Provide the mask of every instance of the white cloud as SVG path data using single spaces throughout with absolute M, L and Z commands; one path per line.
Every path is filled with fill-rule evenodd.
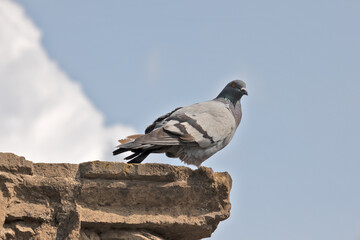
M 97 110 L 86 97 L 78 83 L 70 80 L 47 55 L 40 42 L 41 33 L 30 19 L 26 17 L 23 10 L 19 5 L 8 0 L 0 0 L 0 137 L 0 152 L 13 152 L 30 160 L 38 162 L 78 162 L 98 159 L 105 160 L 111 160 L 110 156 L 117 138 L 134 133 L 132 128 L 119 125 L 109 127 L 105 126 L 103 114 Z

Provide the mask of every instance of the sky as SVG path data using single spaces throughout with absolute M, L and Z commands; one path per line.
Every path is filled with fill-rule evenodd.
M 79 162 L 95 160 L 121 161 L 122 157 L 112 157 L 111 153 L 120 138 L 136 132 L 141 132 L 157 117 L 178 107 L 214 98 L 230 80 L 239 79 L 246 81 L 249 94 L 242 99 L 243 118 L 231 143 L 202 164 L 215 170 L 229 172 L 233 180 L 231 195 L 232 210 L 230 218 L 220 224 L 210 239 L 329 240 L 360 240 L 360 155 L 359 150 L 360 128 L 360 31 L 360 1 L 339 1 L 279 1 L 216 1 L 212 0 L 186 1 L 83 1 L 50 1 L 0 0 L 0 152 L 13 152 L 35 162 Z M 154 155 L 145 161 L 182 165 L 179 159 L 169 159 L 161 155 Z

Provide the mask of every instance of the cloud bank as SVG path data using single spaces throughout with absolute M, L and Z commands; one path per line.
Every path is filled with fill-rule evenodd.
M 0 152 L 13 152 L 35 162 L 80 162 L 98 159 L 105 160 L 111 160 L 110 155 L 116 143 L 116 138 L 134 133 L 132 128 L 119 125 L 107 127 L 104 123 L 104 116 L 91 103 L 84 94 L 80 86 L 69 78 L 47 55 L 40 42 L 41 32 L 24 13 L 24 11 L 19 5 L 8 0 L 1 0 L 0 5 L 0 139 Z

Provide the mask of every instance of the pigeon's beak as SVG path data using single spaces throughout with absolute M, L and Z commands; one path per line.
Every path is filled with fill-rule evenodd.
M 248 93 L 246 89 L 247 88 L 241 88 L 241 90 L 244 95 L 248 95 Z

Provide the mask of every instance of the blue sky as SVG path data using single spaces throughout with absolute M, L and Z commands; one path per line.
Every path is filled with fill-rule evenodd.
M 249 96 L 243 99 L 243 119 L 230 145 L 202 164 L 217 171 L 228 171 L 234 180 L 231 195 L 232 211 L 229 219 L 221 223 L 211 239 L 237 239 L 258 240 L 265 238 L 271 240 L 306 239 L 351 240 L 360 238 L 360 158 L 359 150 L 360 128 L 360 31 L 360 1 L 204 1 L 50 1 L 32 1 L 16 0 L 39 31 L 39 45 L 48 57 L 67 78 L 70 86 L 76 85 L 99 123 L 86 127 L 86 134 L 90 134 L 95 125 L 99 133 L 111 132 L 114 143 L 105 133 L 103 140 L 110 150 L 116 143 L 116 137 L 126 131 L 141 131 L 157 117 L 177 107 L 214 98 L 227 82 L 237 78 L 246 81 Z M 156 155 L 150 161 L 181 165 L 180 161 Z M 109 155 L 98 154 L 106 159 L 112 160 Z M 98 153 L 83 158 L 90 160 Z M 63 135 L 64 140 L 70 136 Z

